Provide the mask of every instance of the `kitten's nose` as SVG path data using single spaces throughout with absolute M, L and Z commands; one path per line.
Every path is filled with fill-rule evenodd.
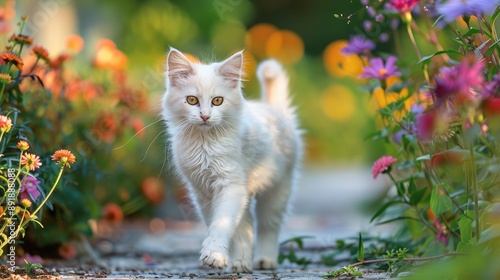
M 205 123 L 210 117 L 209 116 L 201 115 L 200 117 L 202 118 Z

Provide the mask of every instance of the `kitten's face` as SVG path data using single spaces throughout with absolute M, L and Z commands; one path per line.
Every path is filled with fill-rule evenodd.
M 241 52 L 234 55 L 223 62 L 206 65 L 191 63 L 188 60 L 183 54 L 173 48 L 169 54 L 167 60 L 167 85 L 168 89 L 163 101 L 164 113 L 164 117 L 169 121 L 179 125 L 193 125 L 202 129 L 208 129 L 218 126 L 234 124 L 240 117 L 243 98 L 240 89 L 240 77 L 242 60 L 242 56 Z

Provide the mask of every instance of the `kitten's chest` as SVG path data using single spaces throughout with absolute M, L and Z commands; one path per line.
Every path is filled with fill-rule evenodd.
M 225 177 L 232 172 L 236 165 L 234 160 L 239 150 L 227 139 L 217 139 L 218 141 L 209 138 L 197 137 L 195 138 L 180 138 L 173 143 L 174 161 L 177 167 L 187 179 L 196 185 L 209 183 L 219 178 Z

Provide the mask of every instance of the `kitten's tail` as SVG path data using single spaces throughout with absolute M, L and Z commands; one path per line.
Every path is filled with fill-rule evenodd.
M 262 100 L 287 114 L 293 115 L 295 109 L 291 107 L 291 101 L 289 95 L 289 91 L 288 87 L 289 81 L 288 77 L 281 64 L 275 60 L 270 59 L 262 62 L 258 67 L 257 74 L 261 87 Z

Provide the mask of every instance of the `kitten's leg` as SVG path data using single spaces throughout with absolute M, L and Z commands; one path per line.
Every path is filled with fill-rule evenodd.
M 284 180 L 266 191 L 256 196 L 257 236 L 256 258 L 254 264 L 254 268 L 268 270 L 277 268 L 277 259 L 279 250 L 278 239 L 280 228 L 287 208 L 288 202 L 291 192 L 292 182 L 292 178 L 285 178 Z
M 254 239 L 253 222 L 253 218 L 250 212 L 250 207 L 247 207 L 241 220 L 237 227 L 232 239 L 231 246 L 230 254 L 231 264 L 230 272 L 237 273 L 243 272 L 246 273 L 252 273 L 253 243 Z
M 236 228 L 240 221 L 248 202 L 248 195 L 245 187 L 242 183 L 241 185 L 233 185 L 222 187 L 218 193 L 214 194 L 211 205 L 212 207 L 208 226 L 208 237 L 203 241 L 200 260 L 204 266 L 220 269 L 227 267 L 228 253 L 231 238 Z

